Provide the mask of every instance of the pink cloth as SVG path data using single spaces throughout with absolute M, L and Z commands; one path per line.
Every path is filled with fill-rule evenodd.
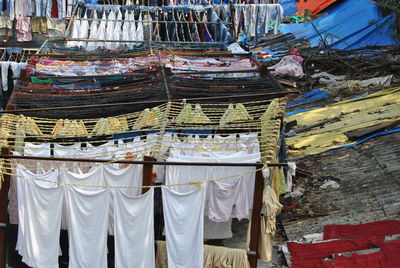
M 16 20 L 16 35 L 17 41 L 21 42 L 26 41 L 30 41 L 32 40 L 31 27 L 31 21 L 30 17 L 17 17 Z

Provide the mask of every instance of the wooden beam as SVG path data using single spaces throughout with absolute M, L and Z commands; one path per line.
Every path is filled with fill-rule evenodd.
M 150 162 L 148 163 L 143 164 L 143 178 L 142 185 L 145 186 L 150 186 L 153 184 L 152 177 L 153 168 L 153 164 L 152 162 L 154 161 L 153 157 L 145 156 L 144 158 L 144 162 Z M 146 193 L 149 189 L 150 188 L 142 188 L 142 194 Z
M 251 221 L 250 238 L 248 257 L 249 263 L 251 268 L 257 268 L 257 263 L 259 256 L 258 248 L 261 229 L 261 212 L 263 193 L 264 183 L 264 179 L 262 173 L 262 169 L 263 165 L 259 165 L 256 172 L 255 177 L 254 193 L 253 200 L 253 205 Z
M 3 175 L 4 180 L 1 185 L 0 194 L 0 223 L 4 223 L 9 224 L 8 205 L 8 193 L 10 185 L 10 176 L 5 174 Z M 7 248 L 6 244 L 6 227 L 1 226 L 0 229 L 0 268 L 6 268 L 6 252 Z M 1 155 L 10 155 L 10 151 L 9 148 L 1 148 Z M 15 106 L 7 105 L 6 110 L 13 110 Z M 11 173 L 10 167 L 7 167 L 7 173 Z M 12 142 L 11 140 L 8 142 Z

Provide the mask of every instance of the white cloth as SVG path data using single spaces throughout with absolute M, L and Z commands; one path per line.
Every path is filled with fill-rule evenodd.
M 64 187 L 67 206 L 68 218 L 69 254 L 69 267 L 97 267 L 95 268 L 107 267 L 107 231 L 109 207 L 109 193 L 108 189 L 94 190 L 87 190 L 80 187 L 65 185 Z
M 27 156 L 45 157 L 49 157 L 51 154 L 50 143 L 32 144 L 34 143 L 25 142 L 24 149 L 24 155 Z M 33 171 L 37 173 L 43 173 L 47 171 L 46 165 L 48 167 L 49 167 L 48 163 L 44 163 L 41 161 L 33 161 L 32 164 L 31 171 Z M 36 168 L 32 167 L 36 164 Z
M 87 19 L 87 13 L 85 12 L 83 19 L 80 24 L 80 30 L 79 28 L 78 38 L 81 39 L 87 39 L 89 35 L 89 22 Z M 86 47 L 87 43 L 86 41 L 79 41 L 77 46 Z
M 105 185 L 104 179 L 103 170 L 102 166 L 95 166 L 90 169 L 88 173 L 84 173 L 78 172 L 80 173 L 73 172 L 66 170 L 61 170 L 60 175 L 60 181 L 69 184 L 74 184 L 97 185 Z M 67 205 L 66 198 L 64 198 L 64 203 L 62 215 L 62 220 L 61 229 L 68 229 L 68 225 L 69 217 L 67 210 Z M 97 190 L 100 188 L 81 186 L 78 188 L 86 190 L 90 191 Z
M 130 30 L 129 31 L 129 35 L 128 40 L 135 41 L 137 41 L 136 36 L 136 25 L 134 13 L 133 12 L 129 14 L 128 18 L 130 22 L 129 21 L 129 26 Z M 131 42 L 127 44 L 129 48 L 133 48 L 134 44 L 134 42 Z
M 203 215 L 205 198 L 205 194 L 204 187 L 185 193 L 179 193 L 165 187 L 162 187 L 162 194 L 165 223 L 165 228 L 168 259 L 168 268 L 202 268 L 204 255 L 203 237 L 204 219 Z
M 248 218 L 249 212 L 247 191 L 247 187 L 246 183 L 243 178 L 243 176 L 239 176 L 234 182 L 229 182 L 228 180 L 218 181 L 214 181 L 210 182 L 209 186 L 208 215 L 209 219 L 218 222 L 227 222 L 232 217 L 237 218 L 240 220 L 244 218 Z
M 63 198 L 63 190 L 62 186 L 55 183 L 46 182 L 29 179 L 24 179 L 24 203 L 22 204 L 24 211 L 24 217 L 23 222 L 19 224 L 24 227 L 24 243 L 25 247 L 23 251 L 22 261 L 31 267 L 58 268 L 58 257 L 60 250 L 59 242 L 61 219 L 62 204 Z M 47 178 L 56 181 L 58 172 L 52 171 Z
M 25 200 L 26 198 L 25 188 L 26 179 L 39 179 L 47 181 L 47 185 L 51 185 L 51 182 L 57 182 L 58 178 L 58 171 L 49 171 L 45 173 L 41 174 L 36 174 L 31 172 L 21 165 L 17 165 L 16 175 L 17 179 L 17 190 L 18 210 L 18 214 L 19 220 L 17 242 L 16 249 L 21 256 L 25 256 L 26 252 L 25 242 L 25 237 L 26 229 L 25 231 L 26 223 L 25 208 L 24 203 L 28 202 L 32 200 Z M 46 182 L 43 181 L 38 184 L 46 185 Z
M 138 21 L 138 24 L 136 30 L 136 36 L 135 40 L 138 41 L 143 41 L 144 39 L 143 23 L 142 20 L 142 14 L 140 13 Z
M 89 39 L 95 39 L 97 38 L 97 34 L 98 30 L 99 21 L 97 21 L 98 17 L 97 18 L 97 13 L 95 10 L 93 13 L 93 19 L 89 29 Z M 96 42 L 87 42 L 87 49 L 90 50 L 94 50 L 96 47 Z
M 13 74 L 13 78 L 19 78 L 21 70 L 25 68 L 27 64 L 28 63 L 20 63 L 14 62 L 10 62 L 10 64 Z M 14 86 L 16 85 L 17 81 L 17 79 L 14 79 L 13 84 L 14 82 Z
M 128 194 L 122 189 L 115 189 L 114 210 L 115 226 L 114 224 L 115 250 L 115 268 L 155 268 L 154 230 L 154 217 L 153 213 L 154 209 L 154 191 L 152 187 L 148 192 L 140 196 L 133 196 Z
M 71 145 L 66 145 L 54 144 L 54 149 L 53 149 L 55 158 L 56 157 L 71 157 L 75 155 L 78 149 L 79 150 L 81 146 L 81 144 L 79 143 L 75 143 Z
M 24 151 L 24 155 L 27 156 L 50 156 L 51 153 L 50 148 L 50 143 L 48 143 L 34 144 L 29 142 L 25 142 Z
M 80 19 L 75 19 L 73 22 L 73 24 L 71 34 L 71 39 L 78 39 L 79 37 L 81 21 Z M 79 41 L 68 41 L 67 44 L 68 47 L 73 47 L 81 45 Z
M 115 24 L 115 28 L 113 34 L 113 40 L 121 40 L 121 38 L 122 16 L 121 10 L 119 8 L 117 15 L 116 19 L 117 19 L 116 23 Z M 116 42 L 114 46 L 114 48 L 117 48 L 121 46 L 123 44 L 119 42 Z
M 239 145 L 240 151 L 245 151 L 249 154 L 260 153 L 260 144 L 257 138 L 258 134 L 257 133 L 253 133 L 245 134 L 241 133 L 240 135 L 239 133 Z
M 1 68 L 1 72 L 2 86 L 3 91 L 7 91 L 8 89 L 8 70 L 10 63 L 11 62 L 5 61 L 1 61 L 0 64 Z
M 102 40 L 106 40 L 106 33 L 107 19 L 105 11 L 104 10 L 101 19 L 103 20 L 101 20 L 97 29 L 96 37 L 93 39 Z M 102 41 L 100 41 L 96 43 L 96 47 L 104 47 L 105 45 L 106 44 Z
M 106 40 L 113 40 L 114 36 L 115 24 L 116 16 L 114 11 L 112 10 L 111 10 L 108 16 L 108 18 L 106 30 Z M 115 45 L 115 43 L 113 42 L 106 42 L 105 46 L 109 49 L 113 49 Z
M 118 168 L 112 165 L 104 165 L 103 170 L 105 185 L 112 186 L 122 186 L 120 187 L 129 186 L 142 186 L 143 169 L 143 165 L 130 165 L 125 168 Z M 114 207 L 115 191 L 111 191 L 110 200 L 109 228 L 109 234 L 113 234 L 114 230 Z M 125 194 L 135 197 L 140 195 L 142 190 L 141 188 L 121 188 Z
M 204 166 L 184 166 L 168 165 L 166 168 L 166 176 L 165 180 L 167 185 L 176 184 L 182 184 L 187 183 L 193 181 L 202 181 L 208 179 L 210 176 L 210 172 L 209 174 L 210 167 Z M 198 162 L 206 162 L 209 160 L 206 158 L 201 158 L 181 156 L 175 158 L 171 157 L 166 161 L 171 162 L 189 162 L 193 159 L 197 159 Z M 177 192 L 182 193 L 188 192 L 194 190 L 196 186 L 188 184 L 190 185 L 184 185 L 176 186 L 172 189 Z M 207 187 L 207 183 L 202 186 Z
M 122 29 L 121 36 L 120 40 L 127 41 L 129 41 L 130 22 L 126 20 L 129 20 L 129 16 L 128 11 L 127 9 L 124 14 L 124 20 L 125 20 L 122 25 Z M 125 45 L 129 47 L 129 42 L 125 43 L 121 43 L 122 47 L 123 46 Z
M 291 192 L 293 187 L 293 177 L 295 176 L 296 172 L 296 163 L 294 162 L 288 162 L 288 167 L 286 183 L 286 192 Z

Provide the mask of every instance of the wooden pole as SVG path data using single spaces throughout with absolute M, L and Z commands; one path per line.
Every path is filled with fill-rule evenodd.
M 262 201 L 263 195 L 264 181 L 261 168 L 262 169 L 263 165 L 259 165 L 256 172 L 255 177 L 255 181 L 253 201 L 253 208 L 252 213 L 250 235 L 250 239 L 248 257 L 249 263 L 251 268 L 257 268 L 257 263 L 259 256 L 258 250 L 260 234 L 261 230 L 261 211 Z
M 149 163 L 144 163 L 143 166 L 143 178 L 142 185 L 145 186 L 151 186 L 153 183 L 152 178 L 153 164 L 152 162 L 154 161 L 153 157 L 145 156 L 144 159 L 145 162 L 151 162 Z M 146 193 L 149 189 L 150 188 L 142 188 L 142 194 Z
M 0 194 L 0 223 L 2 224 L 0 227 L 0 268 L 5 268 L 6 266 L 6 226 L 3 226 L 3 224 L 8 224 L 9 222 L 8 209 L 7 211 L 8 205 L 8 193 L 10 185 L 10 176 L 5 174 L 4 175 L 4 180 L 1 185 Z M 1 148 L 1 155 L 9 155 L 10 153 L 9 148 Z M 15 106 L 7 105 L 6 110 L 13 110 Z M 9 166 L 7 169 L 7 173 L 11 173 Z M 9 142 L 13 142 L 10 139 Z
M 8 194 L 10 182 L 10 176 L 5 174 L 4 175 L 4 180 L 2 183 L 0 191 L 0 220 L 1 224 L 5 223 L 6 225 L 9 221 L 7 208 L 8 206 Z M 5 225 L 1 225 L 0 228 L 0 267 L 5 268 L 6 266 L 6 227 Z M 9 154 L 9 149 L 7 148 L 2 148 L 1 150 L 2 154 Z

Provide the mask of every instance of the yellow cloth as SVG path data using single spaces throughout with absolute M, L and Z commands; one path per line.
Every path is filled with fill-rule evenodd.
M 272 257 L 272 239 L 276 231 L 276 214 L 281 211 L 283 205 L 279 201 L 277 196 L 274 190 L 269 186 L 265 186 L 263 194 L 263 205 L 261 221 L 260 226 L 260 234 L 258 251 L 259 255 L 259 258 L 267 262 L 271 261 Z M 250 239 L 250 230 L 251 222 L 250 220 L 247 236 L 247 247 L 249 247 Z
M 386 89 L 364 97 L 341 102 L 321 108 L 315 109 L 290 116 L 285 119 L 286 122 L 297 121 L 297 128 L 309 126 L 331 119 L 340 119 L 325 123 L 322 127 L 317 127 L 301 133 L 296 136 L 290 137 L 286 139 L 287 144 L 290 149 L 288 152 L 288 157 L 293 159 L 307 155 L 323 152 L 329 149 L 353 143 L 344 133 L 348 132 L 387 123 L 391 123 L 399 120 L 400 108 L 400 87 Z
M 47 19 L 42 17 L 33 17 L 32 20 L 32 32 L 35 33 L 39 33 L 43 34 L 47 33 Z
M 10 19 L 11 18 L 7 17 L 0 16 L 0 29 L 4 29 L 4 28 L 8 29 L 12 29 L 13 23 Z
M 250 268 L 248 261 L 247 254 L 245 250 L 214 246 L 204 245 L 204 268 Z M 157 268 L 167 268 L 167 258 L 166 241 L 157 241 L 156 267 Z
M 286 192 L 286 185 L 284 176 L 283 172 L 283 168 L 275 167 L 274 167 L 270 170 L 272 173 L 272 187 L 278 197 L 279 196 Z

